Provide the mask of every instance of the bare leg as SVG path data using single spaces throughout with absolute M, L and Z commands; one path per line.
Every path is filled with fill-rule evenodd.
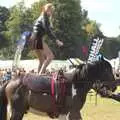
M 42 56 L 39 60 L 39 61 L 38 73 L 40 73 L 41 68 L 45 60 L 45 56 L 43 54 Z
M 40 74 L 45 73 L 46 69 L 49 64 L 54 58 L 54 56 L 52 52 L 46 43 L 43 43 L 43 47 L 44 51 L 43 52 L 46 59 L 44 61 L 41 67 Z
M 46 69 L 46 68 L 49 64 L 51 61 L 49 58 L 47 58 L 42 65 L 39 73 L 40 73 L 40 75 L 45 73 Z
M 45 57 L 43 53 L 43 50 L 37 49 L 39 50 L 35 50 L 36 55 L 38 58 L 39 59 L 38 72 L 39 73 L 45 59 Z
M 38 71 L 38 75 L 39 73 L 41 68 L 41 64 L 39 60 Z

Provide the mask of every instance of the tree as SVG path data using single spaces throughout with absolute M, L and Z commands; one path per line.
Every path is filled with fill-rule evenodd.
M 2 49 L 8 45 L 7 43 L 9 42 L 7 40 L 4 33 L 6 30 L 7 29 L 5 23 L 9 16 L 9 10 L 5 7 L 0 6 L 0 56 L 2 56 Z
M 55 33 L 57 34 L 58 38 L 64 42 L 64 46 L 60 49 L 50 41 L 49 41 L 47 37 L 45 39 L 52 48 L 55 53 L 57 59 L 64 59 L 72 57 L 78 57 L 82 58 L 84 57 L 82 51 L 82 46 L 87 45 L 88 45 L 88 41 L 89 35 L 91 32 L 94 33 L 95 32 L 94 30 L 92 31 L 92 29 L 96 28 L 96 21 L 94 25 L 87 17 L 88 13 L 86 10 L 82 9 L 80 2 L 80 0 L 55 0 L 51 0 L 51 1 L 55 6 L 55 12 L 53 16 L 53 22 Z M 0 28 L 4 29 L 6 31 L 2 32 L 3 38 L 8 40 L 8 45 L 6 50 L 4 48 L 4 52 L 3 52 L 7 58 L 13 58 L 15 51 L 15 46 L 16 42 L 20 37 L 21 33 L 24 31 L 28 31 L 32 30 L 33 24 L 35 19 L 39 16 L 42 9 L 42 7 L 45 3 L 50 2 L 50 0 L 39 0 L 39 2 L 34 2 L 30 8 L 26 8 L 23 1 L 17 4 L 9 9 L 8 13 L 10 13 L 9 18 L 5 19 L 8 20 L 4 22 L 4 27 L 2 26 L 0 26 Z M 25 49 L 23 56 L 25 58 L 31 57 L 28 49 Z M 9 50 L 9 55 L 7 54 L 8 52 L 7 50 Z M 92 23 L 92 28 L 91 26 Z M 1 15 L 1 11 L 0 13 Z M 87 31 L 86 29 L 87 27 Z
M 38 18 L 41 12 L 42 8 L 47 2 L 47 0 L 39 0 L 39 1 L 32 4 L 31 8 L 31 12 L 33 21 L 37 18 Z
M 54 26 L 53 25 L 56 34 L 58 37 L 58 39 L 62 40 L 64 43 L 64 47 L 63 47 L 60 49 L 54 44 L 50 41 L 49 41 L 47 37 L 45 38 L 46 42 L 50 45 L 56 55 L 56 58 L 61 59 L 63 59 L 71 57 L 82 57 L 82 53 L 81 49 L 82 45 L 86 42 L 87 36 L 86 30 L 82 29 L 87 18 L 87 11 L 83 10 L 83 12 L 80 5 L 80 0 L 68 0 L 70 1 L 62 0 L 55 0 L 53 1 L 48 1 L 53 3 L 55 7 L 55 10 L 52 21 Z M 40 0 L 40 1 L 33 4 L 31 8 L 31 12 L 33 20 L 34 20 L 39 16 L 42 6 L 46 3 L 47 3 L 47 0 Z M 59 53 L 61 54 L 58 54 Z
M 15 52 L 16 41 L 20 39 L 20 35 L 25 31 L 31 31 L 32 29 L 34 20 L 39 16 L 41 7 L 46 0 L 39 0 L 41 1 L 35 3 L 30 7 L 32 8 L 26 8 L 24 4 L 24 1 L 20 2 L 14 6 L 10 8 L 10 16 L 8 20 L 6 21 L 7 31 L 5 33 L 6 37 L 9 38 L 9 43 L 10 51 L 12 55 L 12 56 L 9 57 L 12 58 L 12 60 Z M 29 53 L 30 50 L 26 49 L 25 50 L 22 57 L 25 58 L 27 57 L 28 58 L 30 54 Z
M 83 25 L 83 12 L 81 8 L 80 1 L 81 0 L 54 0 L 53 3 L 55 6 L 54 22 L 55 31 L 59 39 L 63 41 L 64 42 L 64 46 L 61 50 L 57 48 L 55 48 L 55 51 L 57 55 L 57 58 L 66 59 L 64 58 L 76 57 L 80 57 L 82 53 L 81 52 L 81 48 L 82 44 L 84 41 L 85 35 L 84 37 L 85 31 L 82 29 Z
M 0 6 L 0 32 L 5 31 L 6 30 L 5 21 L 8 19 L 9 15 L 9 10 L 5 7 Z

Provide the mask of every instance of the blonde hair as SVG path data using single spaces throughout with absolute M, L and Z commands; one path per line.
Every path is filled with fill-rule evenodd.
M 43 6 L 42 11 L 44 13 L 49 10 L 54 10 L 54 7 L 52 3 L 47 3 L 47 4 Z

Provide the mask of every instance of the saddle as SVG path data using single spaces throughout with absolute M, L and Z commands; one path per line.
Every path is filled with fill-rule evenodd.
M 37 93 L 42 93 L 51 94 L 53 96 L 58 96 L 58 94 L 65 94 L 63 93 L 65 88 L 65 84 L 63 83 L 65 83 L 62 71 L 57 72 L 59 73 L 54 73 L 50 75 L 43 75 L 29 74 L 25 75 L 22 80 L 23 84 L 24 85 L 29 89 L 34 92 Z
M 28 74 L 24 76 L 22 82 L 23 82 L 23 86 L 24 84 L 27 88 L 36 93 L 42 92 L 43 93 L 49 93 L 50 89 L 51 89 L 50 86 L 51 83 L 50 82 L 51 76 L 47 76 L 43 75 L 39 76 L 41 75 L 32 74 Z
M 42 75 L 28 74 L 24 76 L 22 81 L 25 86 L 32 91 L 32 92 L 37 93 L 41 95 L 48 94 L 46 95 L 51 95 L 52 97 L 51 96 L 52 102 L 52 107 L 54 112 L 50 113 L 48 113 L 50 117 L 54 117 L 53 118 L 59 114 L 57 113 L 60 113 L 64 111 L 64 108 L 63 110 L 65 103 L 66 89 L 65 78 L 63 73 L 64 72 L 60 70 L 58 73 L 54 73 L 51 75 L 50 76 Z

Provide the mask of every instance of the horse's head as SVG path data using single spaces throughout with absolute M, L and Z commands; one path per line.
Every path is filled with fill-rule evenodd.
M 103 96 L 109 92 L 114 92 L 116 90 L 116 86 L 112 83 L 115 81 L 114 75 L 112 69 L 112 67 L 109 62 L 105 60 L 102 58 L 101 60 L 94 62 L 91 68 L 91 72 L 90 72 L 93 76 L 94 74 L 93 80 L 95 80 L 94 83 L 93 87 L 97 92 Z
M 114 92 L 116 90 L 116 86 L 113 84 L 115 81 L 114 75 L 113 74 L 112 67 L 109 62 L 105 60 L 103 58 L 98 61 L 93 62 L 91 63 L 81 64 L 76 70 L 76 72 L 73 79 L 73 82 L 76 88 L 82 88 L 80 87 L 84 88 L 83 87 L 87 89 L 91 89 L 93 86 L 93 89 L 103 96 L 105 96 L 105 94 L 107 94 L 111 92 Z

